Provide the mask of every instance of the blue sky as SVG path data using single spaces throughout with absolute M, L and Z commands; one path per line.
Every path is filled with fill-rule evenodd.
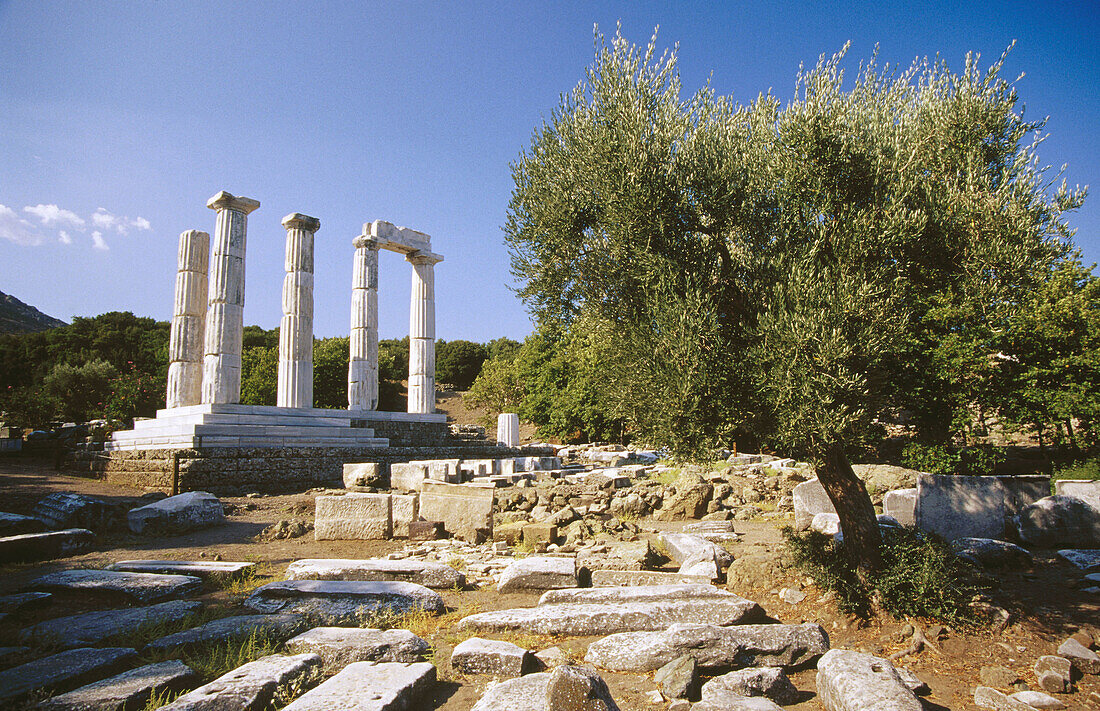
M 437 335 L 447 339 L 523 338 L 532 328 L 525 309 L 513 293 L 501 231 L 512 186 L 509 165 L 529 142 L 534 129 L 579 81 L 593 57 L 593 23 L 609 34 L 621 20 L 625 37 L 643 45 L 659 24 L 659 46 L 678 45 L 685 92 L 693 92 L 710 77 L 715 90 L 747 103 L 763 90 L 789 100 L 800 63 L 810 64 L 851 40 L 851 68 L 880 45 L 880 60 L 907 66 L 915 57 L 939 54 L 958 70 L 971 49 L 992 63 L 1015 38 L 1004 76 L 1025 75 L 1016 85 L 1031 117 L 1050 116 L 1042 162 L 1066 169 L 1069 184 L 1100 184 L 1100 2 L 793 3 L 582 2 L 444 3 L 398 2 L 0 2 L 0 289 L 65 320 L 116 310 L 170 319 L 178 234 L 190 228 L 213 232 L 214 216 L 204 202 L 222 188 L 263 203 L 249 218 L 245 322 L 274 328 L 279 322 L 285 233 L 279 221 L 291 211 L 317 216 L 315 331 L 320 336 L 348 334 L 353 240 L 365 222 L 379 218 L 427 232 L 446 261 L 437 266 Z M 380 327 L 382 338 L 407 334 L 410 268 L 397 254 L 382 253 Z M 1100 261 L 1100 195 L 1069 217 L 1087 261 Z

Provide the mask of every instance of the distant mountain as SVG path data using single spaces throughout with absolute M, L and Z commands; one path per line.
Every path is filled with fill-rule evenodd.
M 0 292 L 0 333 L 19 333 L 43 331 L 61 326 L 68 325 L 65 322 L 47 315 L 32 306 L 26 304 L 14 297 Z

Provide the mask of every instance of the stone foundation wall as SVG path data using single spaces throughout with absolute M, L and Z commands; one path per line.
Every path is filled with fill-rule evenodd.
M 122 485 L 170 494 L 198 490 L 225 496 L 242 495 L 249 492 L 280 493 L 301 491 L 316 487 L 343 488 L 342 472 L 344 463 L 377 462 L 388 464 L 413 460 L 453 458 L 471 459 L 517 457 L 530 452 L 481 443 L 447 442 L 439 446 L 393 446 L 386 448 L 225 448 L 140 450 L 107 452 L 77 452 L 65 462 L 65 470 L 74 475 L 91 477 Z

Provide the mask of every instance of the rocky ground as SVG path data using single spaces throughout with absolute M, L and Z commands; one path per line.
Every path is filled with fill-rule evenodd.
M 1040 656 L 1054 654 L 1064 639 L 1080 631 L 1100 639 L 1100 597 L 1084 590 L 1082 573 L 1049 551 L 1037 551 L 1030 567 L 1000 570 L 995 602 L 1012 613 L 1007 627 L 972 630 L 944 628 L 922 620 L 858 619 L 839 613 L 828 595 L 783 563 L 780 526 L 790 523 L 790 489 L 807 476 L 793 467 L 767 477 L 754 470 L 728 471 L 705 468 L 660 475 L 625 488 L 559 483 L 501 491 L 501 520 L 557 516 L 563 543 L 546 552 L 597 556 L 620 541 L 656 541 L 660 532 L 678 531 L 700 519 L 731 520 L 739 539 L 722 544 L 735 558 L 724 586 L 760 605 L 771 620 L 787 623 L 817 622 L 828 632 L 831 646 L 889 656 L 908 647 L 913 623 L 929 633 L 932 644 L 897 661 L 930 687 L 920 702 L 928 709 L 972 709 L 977 686 L 995 686 L 1007 692 L 1039 688 L 1033 667 Z M 311 532 L 315 491 L 291 495 L 258 495 L 223 499 L 228 522 L 203 530 L 171 537 L 139 536 L 121 528 L 100 534 L 91 552 L 44 563 L 7 565 L 0 569 L 0 596 L 18 592 L 46 573 L 82 568 L 99 568 L 128 559 L 245 561 L 257 563 L 257 574 L 234 586 L 206 583 L 193 599 L 210 608 L 235 608 L 254 587 L 283 578 L 289 563 L 304 558 L 408 558 L 446 563 L 466 573 L 467 589 L 440 590 L 447 611 L 442 616 L 418 619 L 407 627 L 431 643 L 440 681 L 434 688 L 430 709 L 470 710 L 494 679 L 488 674 L 463 674 L 449 665 L 453 647 L 472 634 L 456 624 L 472 613 L 535 606 L 540 592 L 499 593 L 494 583 L 508 563 L 536 552 L 529 547 L 454 542 L 412 543 L 405 541 L 315 541 Z M 0 461 L 0 489 L 4 511 L 27 514 L 49 492 L 75 492 L 120 502 L 143 494 L 98 482 L 58 475 L 47 462 L 9 457 Z M 0 621 L 0 645 L 18 646 L 18 631 L 52 618 L 105 608 L 116 601 L 57 592 L 48 604 L 12 613 Z M 646 697 L 658 687 L 651 673 L 601 673 L 620 709 L 668 709 Z M 578 663 L 596 637 L 553 637 L 520 631 L 478 636 L 508 640 L 532 651 L 555 647 Z M 799 693 L 785 709 L 825 709 L 815 692 L 816 669 L 811 665 L 788 673 Z M 1092 709 L 1100 698 L 1100 675 L 1076 678 L 1074 693 L 1057 696 L 1069 709 Z M 36 656 L 38 649 L 0 661 L 0 670 Z

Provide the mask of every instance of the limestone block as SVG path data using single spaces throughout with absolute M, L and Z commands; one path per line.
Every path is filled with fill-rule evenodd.
M 380 558 L 368 559 L 303 559 L 292 562 L 285 573 L 288 580 L 322 580 L 403 581 L 438 589 L 451 589 L 465 585 L 465 576 L 449 565 L 412 559 L 392 560 Z
M 287 639 L 297 632 L 306 622 L 301 616 L 294 614 L 278 614 L 262 615 L 232 616 L 215 620 L 193 628 L 159 638 L 149 643 L 143 650 L 143 654 L 175 652 L 202 645 L 219 644 L 232 640 L 246 638 L 255 633 L 259 633 L 277 642 Z
M 284 707 L 284 711 L 408 711 L 422 707 L 421 703 L 436 681 L 436 668 L 429 662 L 406 664 L 391 662 L 376 663 L 370 662 L 354 662 L 329 679 Z
M 69 650 L 20 665 L 0 672 L 0 704 L 10 708 L 15 707 L 15 703 L 33 693 L 54 690 L 65 691 L 118 672 L 131 666 L 137 658 L 136 650 L 129 648 L 80 648 Z
M 795 486 L 792 491 L 792 495 L 795 517 L 795 529 L 800 531 L 808 529 L 814 516 L 819 513 L 836 513 L 835 508 L 818 479 L 816 477 Z
M 652 585 L 576 588 L 549 590 L 541 596 L 538 605 L 551 605 L 567 603 L 612 603 L 714 599 L 743 602 L 749 602 L 742 597 L 708 584 L 680 584 L 676 585 Z M 763 617 L 763 609 L 758 609 L 755 614 Z
M 43 521 L 50 529 L 84 528 L 99 531 L 114 527 L 116 520 L 116 513 L 111 506 L 101 499 L 83 495 L 64 492 L 56 492 L 46 496 L 35 504 L 32 513 L 34 517 Z
M 1056 480 L 1055 485 L 1055 495 L 1068 496 L 1079 499 L 1100 511 L 1100 480 Z
M 45 700 L 36 708 L 46 711 L 72 711 L 141 708 L 151 696 L 170 691 L 180 691 L 193 685 L 199 679 L 194 671 L 178 660 L 170 660 L 144 666 Z
M 317 615 L 336 624 L 346 622 L 357 623 L 374 613 L 399 614 L 420 610 L 438 614 L 444 611 L 443 601 L 439 594 L 423 586 L 405 582 L 383 581 L 334 581 L 298 580 L 273 582 L 258 588 L 243 603 L 247 608 L 266 614 L 281 612 Z
M 1073 667 L 1086 674 L 1100 675 L 1100 656 L 1072 637 L 1067 639 L 1059 646 L 1057 653 L 1070 661 Z
M 819 624 L 788 625 L 784 624 L 692 623 L 677 623 L 651 631 L 624 632 L 610 635 L 591 644 L 586 654 L 585 661 L 613 671 L 643 672 L 657 669 L 683 654 L 692 654 L 701 670 L 722 671 L 751 666 L 797 667 L 829 651 L 828 636 Z
M 916 514 L 917 488 L 891 490 L 885 493 L 883 500 L 884 513 L 893 517 L 901 526 L 912 527 L 916 525 Z
M 21 631 L 19 639 L 25 643 L 36 644 L 48 643 L 64 649 L 95 645 L 106 639 L 132 630 L 142 625 L 158 623 L 170 623 L 186 619 L 201 609 L 201 603 L 194 601 L 181 601 L 177 600 L 155 604 L 145 607 L 90 612 L 43 621 Z
M 176 535 L 223 523 L 225 519 L 223 508 L 219 499 L 211 493 L 199 491 L 193 491 L 166 498 L 132 510 L 127 515 L 127 520 L 130 530 L 137 534 L 154 535 Z
M 618 711 L 618 707 L 612 697 L 603 679 L 589 669 L 567 665 L 562 665 L 549 672 L 530 674 L 489 686 L 471 711 Z
M 701 692 L 701 700 L 719 705 L 725 697 L 731 693 L 748 697 L 757 697 L 762 696 L 782 705 L 797 703 L 799 693 L 781 669 L 774 667 L 766 667 L 733 671 L 707 681 L 703 686 Z
M 1058 556 L 1087 573 L 1096 572 L 1100 572 L 1100 550 L 1096 549 L 1063 549 L 1058 551 Z
M 314 654 L 289 655 L 270 655 L 248 663 L 182 696 L 172 703 L 162 707 L 159 711 L 204 711 L 208 709 L 260 709 L 268 707 L 280 686 L 288 686 L 307 679 L 321 670 L 321 658 Z
M 519 425 L 518 414 L 514 413 L 502 413 L 498 416 L 496 441 L 498 445 L 508 447 L 515 447 L 519 445 Z
M 1029 706 L 1036 709 L 1062 709 L 1066 708 L 1066 704 L 1053 697 L 1038 691 L 1025 690 L 1011 694 L 1010 698 L 1025 703 Z
M 660 688 L 660 694 L 669 699 L 686 699 L 697 696 L 698 682 L 698 670 L 694 660 L 690 655 L 684 655 L 659 668 L 654 675 L 654 680 Z
M 349 463 L 343 465 L 343 480 L 345 487 L 351 489 L 357 487 L 378 487 L 383 485 L 385 474 L 385 464 L 370 462 L 366 463 Z
M 629 586 L 647 586 L 652 585 L 661 586 L 683 584 L 709 584 L 711 579 L 704 576 L 694 576 L 668 572 L 639 570 L 592 569 L 591 574 L 591 582 L 594 587 Z
M 450 659 L 451 667 L 463 674 L 490 674 L 500 677 L 519 677 L 534 664 L 533 656 L 529 651 L 509 642 L 472 637 L 455 646 Z
M 31 589 L 49 591 L 67 591 L 91 594 L 115 595 L 127 598 L 139 604 L 146 604 L 168 599 L 188 596 L 199 591 L 203 582 L 194 576 L 135 573 L 117 571 L 73 569 L 49 574 L 36 579 L 29 585 Z
M 419 495 L 414 494 L 391 494 L 391 512 L 394 537 L 409 538 L 409 528 L 411 523 L 419 519 Z
M 352 492 L 341 496 L 316 496 L 315 517 L 315 540 L 372 540 L 389 539 L 392 535 L 392 523 L 391 496 L 387 494 L 377 494 Z
M 1033 707 L 998 690 L 985 686 L 978 686 L 974 692 L 974 704 L 981 708 L 993 709 L 997 711 L 1033 711 Z
M 727 567 L 733 560 L 733 556 L 723 548 L 694 534 L 672 533 L 662 533 L 659 537 L 660 543 L 665 547 L 673 561 L 680 564 L 690 560 L 695 561 L 709 556 L 716 560 L 720 567 Z
M 390 487 L 395 490 L 408 491 L 417 491 L 421 490 L 423 483 L 428 477 L 428 469 L 426 464 L 417 462 L 409 462 L 407 463 L 394 463 L 390 465 Z
M 1004 541 L 976 538 L 962 538 L 953 542 L 952 546 L 959 557 L 981 567 L 1018 567 L 1030 565 L 1033 556 L 1026 550 L 1014 544 Z
M 46 528 L 45 523 L 41 520 L 37 518 L 18 514 L 0 512 L 0 537 L 43 532 Z
M 923 708 L 919 700 L 905 685 L 889 660 L 854 651 L 835 649 L 825 653 L 819 661 L 816 682 L 818 696 L 825 708 L 835 711 L 857 711 L 873 709 L 877 711 L 919 711 Z
M 320 655 L 327 669 L 338 669 L 359 661 L 413 663 L 421 660 L 431 649 L 428 643 L 408 630 L 396 629 L 381 630 L 368 628 L 317 627 L 296 636 L 286 642 L 286 650 L 293 654 L 313 653 Z
M 446 484 L 429 480 L 424 482 L 420 497 L 420 518 L 431 521 L 441 521 L 448 532 L 456 538 L 475 543 L 491 539 L 492 535 L 494 504 L 494 494 L 492 489 L 483 489 L 461 485 Z
M 81 528 L 64 529 L 65 530 L 7 536 L 0 539 L 0 562 L 18 562 L 42 560 L 77 555 L 90 550 L 95 540 L 95 535 L 92 531 Z
M 1043 486 L 1049 493 L 1049 476 L 976 476 L 937 475 L 920 473 L 917 478 L 918 499 L 916 509 L 916 526 L 922 530 L 936 533 L 949 541 L 959 538 L 979 538 L 1004 539 L 1011 517 L 1024 507 L 1045 496 Z
M 1046 691 L 1054 693 L 1069 693 L 1071 689 L 1072 675 L 1072 663 L 1063 656 L 1045 655 L 1038 658 L 1034 666 L 1034 671 L 1040 686 Z
M 498 585 L 498 591 L 503 593 L 521 590 L 544 590 L 560 588 L 572 588 L 577 586 L 576 564 L 574 558 L 530 557 L 517 560 L 509 565 L 502 573 Z
M 190 575 L 202 578 L 217 577 L 229 577 L 243 574 L 255 567 L 255 563 L 247 562 L 215 561 L 140 560 L 127 560 L 112 564 L 106 569 L 128 572 L 134 572 Z
M 0 596 L 0 613 L 13 613 L 32 609 L 48 604 L 53 596 L 51 593 L 41 592 L 26 592 Z
M 1100 546 L 1100 510 L 1077 498 L 1056 495 L 1043 498 L 1023 508 L 1014 520 L 1019 538 L 1025 545 L 1048 547 L 1072 545 Z

